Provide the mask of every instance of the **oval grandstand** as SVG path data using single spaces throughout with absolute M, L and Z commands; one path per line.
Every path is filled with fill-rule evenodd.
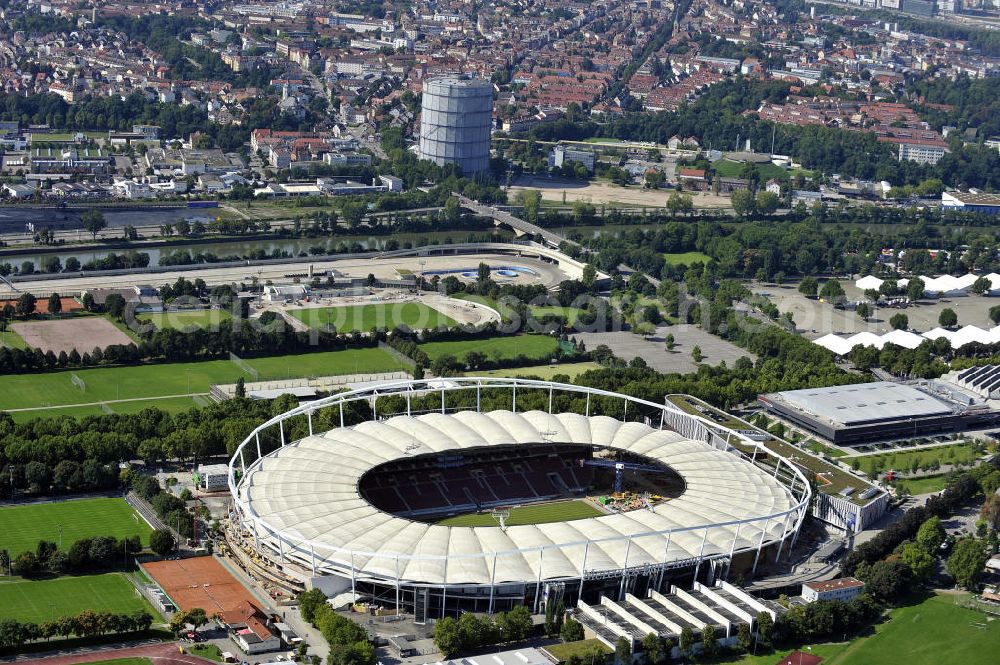
M 762 557 L 780 557 L 784 543 L 796 536 L 809 502 L 810 487 L 801 469 L 739 434 L 670 406 L 580 386 L 516 379 L 457 378 L 432 382 L 402 381 L 343 393 L 301 406 L 259 426 L 238 448 L 230 463 L 230 490 L 234 499 L 233 530 L 262 562 L 344 601 L 360 598 L 413 613 L 418 620 L 467 610 L 492 612 L 525 603 L 537 609 L 553 593 L 572 601 L 658 588 L 685 579 L 711 579 L 736 567 L 752 571 Z M 518 522 L 516 510 L 548 515 L 543 520 Z M 342 425 L 318 433 L 313 430 L 314 421 Z

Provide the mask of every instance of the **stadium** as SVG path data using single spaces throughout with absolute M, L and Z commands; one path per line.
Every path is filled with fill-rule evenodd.
M 524 604 L 538 612 L 547 602 L 561 598 L 568 606 L 605 595 L 612 597 L 727 577 L 731 571 L 753 574 L 760 562 L 788 556 L 809 505 L 811 487 L 802 469 L 740 434 L 670 405 L 580 386 L 521 379 L 468 377 L 393 382 L 346 392 L 304 404 L 257 427 L 236 450 L 229 464 L 229 486 L 233 501 L 229 532 L 230 547 L 261 576 L 284 588 L 318 587 L 339 603 L 367 602 L 389 611 L 411 613 L 417 622 L 464 611 L 493 612 Z

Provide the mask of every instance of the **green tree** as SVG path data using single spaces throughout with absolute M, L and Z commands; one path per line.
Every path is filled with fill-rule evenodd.
M 856 311 L 857 315 L 865 321 L 867 321 L 871 316 L 871 306 L 866 302 L 862 302 L 858 304 Z
M 300 614 L 305 621 L 311 624 L 314 622 L 317 609 L 326 603 L 326 596 L 320 589 L 315 588 L 299 593 L 297 598 Z
M 461 635 L 457 621 L 451 617 L 446 617 L 437 621 L 434 628 L 433 637 L 434 644 L 447 660 L 458 654 L 462 647 Z
M 716 629 L 714 625 L 709 624 L 704 627 L 701 634 L 702 648 L 702 654 L 707 659 L 714 659 L 718 654 L 720 645 L 716 633 Z
M 530 612 L 525 606 L 518 605 L 508 612 L 503 614 L 498 622 L 503 632 L 503 638 L 509 642 L 522 641 L 528 637 L 532 629 L 533 625 Z
M 910 568 L 911 576 L 917 580 L 923 580 L 927 579 L 933 570 L 935 562 L 935 558 L 916 542 L 909 542 L 902 545 L 899 549 L 899 556 L 901 561 Z
M 538 220 L 538 215 L 542 198 L 540 192 L 536 190 L 523 190 L 517 193 L 516 199 L 523 207 L 525 220 L 531 223 L 536 223 Z
M 150 536 L 150 547 L 153 552 L 162 557 L 170 553 L 175 548 L 175 539 L 172 532 L 167 529 L 156 529 Z
M 689 625 L 684 625 L 679 636 L 678 648 L 683 658 L 691 655 L 695 643 L 693 631 Z
M 802 279 L 798 287 L 799 292 L 807 297 L 812 298 L 816 297 L 818 292 L 818 282 L 814 277 L 808 276 Z
M 958 541 L 947 561 L 946 566 L 948 571 L 955 579 L 958 586 L 970 591 L 975 591 L 985 564 L 989 557 L 987 549 L 984 542 L 975 538 L 969 537 Z
M 584 630 L 581 623 L 571 618 L 567 618 L 560 632 L 560 636 L 564 641 L 569 642 L 578 641 L 584 639 Z
M 950 328 L 956 326 L 958 322 L 958 317 L 955 311 L 950 308 L 945 308 L 940 313 L 938 319 L 939 325 L 946 328 Z
M 753 193 L 748 190 L 737 190 L 732 192 L 730 199 L 735 214 L 740 217 L 749 217 L 756 211 L 756 202 Z
M 975 295 L 984 295 L 992 288 L 992 284 L 990 280 L 984 276 L 979 276 L 971 286 L 970 289 Z
M 823 285 L 820 291 L 820 296 L 831 301 L 842 298 L 845 296 L 844 290 L 839 281 L 831 279 L 826 281 Z
M 906 314 L 900 313 L 895 313 L 890 319 L 889 323 L 892 328 L 898 330 L 905 330 L 909 327 L 908 317 Z
M 917 532 L 916 537 L 916 543 L 929 553 L 934 554 L 938 551 L 945 538 L 946 533 L 940 517 L 934 516 L 922 523 Z
M 702 352 L 699 345 L 693 347 L 691 354 L 692 360 L 696 363 L 700 363 L 703 358 Z
M 870 594 L 884 602 L 890 602 L 906 589 L 910 574 L 910 568 L 899 561 L 883 561 L 875 562 L 871 567 L 866 581 L 866 589 Z
M 772 215 L 778 208 L 780 203 L 780 199 L 778 195 L 772 192 L 764 190 L 758 193 L 756 197 L 755 204 L 757 211 L 764 215 Z
M 17 298 L 15 309 L 15 314 L 22 318 L 26 318 L 35 312 L 37 301 L 33 294 L 26 292 Z
M 772 640 L 774 627 L 774 620 L 768 612 L 760 611 L 756 618 L 757 634 L 761 643 L 766 646 L 770 645 Z
M 83 228 L 91 234 L 96 241 L 96 235 L 107 227 L 107 223 L 102 213 L 95 209 L 89 209 L 82 214 L 81 219 Z
M 642 639 L 642 650 L 645 656 L 646 661 L 648 665 L 655 665 L 661 661 L 664 655 L 663 645 L 658 635 L 654 633 L 649 633 Z
M 753 638 L 751 629 L 749 623 L 742 623 L 738 625 L 737 634 L 737 647 L 742 652 L 749 652 L 752 647 L 752 642 Z
M 920 300 L 924 297 L 925 289 L 925 283 L 920 277 L 914 277 L 907 282 L 907 296 L 910 301 L 915 302 Z
M 623 636 L 620 636 L 615 643 L 615 662 L 619 665 L 628 665 L 631 660 L 632 648 L 631 641 L 627 638 Z
M 61 298 L 58 293 L 52 293 L 49 297 L 47 302 L 48 310 L 50 314 L 58 314 L 62 311 Z

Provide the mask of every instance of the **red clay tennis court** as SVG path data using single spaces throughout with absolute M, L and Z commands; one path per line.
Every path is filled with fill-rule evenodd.
M 249 601 L 255 605 L 259 604 L 248 590 L 211 555 L 186 559 L 153 562 L 142 564 L 145 570 L 180 608 L 185 611 L 196 607 L 204 609 L 207 615 L 233 610 L 244 601 Z

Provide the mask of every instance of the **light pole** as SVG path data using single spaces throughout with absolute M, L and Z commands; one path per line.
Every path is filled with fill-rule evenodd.
M 62 525 L 58 523 L 58 534 L 59 548 L 61 551 L 62 547 Z

